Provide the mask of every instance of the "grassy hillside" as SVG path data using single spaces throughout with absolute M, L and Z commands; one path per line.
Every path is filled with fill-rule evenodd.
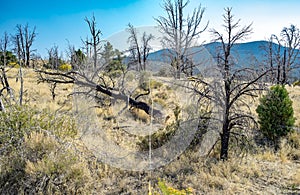
M 80 132 L 72 131 L 78 124 L 66 121 L 72 121 L 72 115 L 73 97 L 68 95 L 73 92 L 73 85 L 57 86 L 54 101 L 48 83 L 38 83 L 38 75 L 32 69 L 24 69 L 24 77 L 25 101 L 29 108 L 25 113 L 31 110 L 46 110 L 50 113 L 54 114 L 53 118 L 44 116 L 43 123 L 48 134 L 33 131 L 25 138 L 24 153 L 20 158 L 24 160 L 24 172 L 18 171 L 12 163 L 4 157 L 0 158 L 2 164 L 0 168 L 1 173 L 11 170 L 17 170 L 13 173 L 23 172 L 20 177 L 25 178 L 20 186 L 40 186 L 40 190 L 44 187 L 48 191 L 38 191 L 46 194 L 59 193 L 63 191 L 70 193 L 93 194 L 149 194 L 149 182 L 151 182 L 150 188 L 153 194 L 163 194 L 164 187 L 173 194 L 229 194 L 300 194 L 300 133 L 294 133 L 282 141 L 280 150 L 276 153 L 271 149 L 259 146 L 251 139 L 250 148 L 241 151 L 236 149 L 241 146 L 231 145 L 230 160 L 223 162 L 218 160 L 218 153 L 220 149 L 218 144 L 208 157 L 200 156 L 198 146 L 189 148 L 180 156 L 165 166 L 149 171 L 127 171 L 99 162 L 93 152 L 88 148 L 80 137 Z M 125 149 L 131 151 L 136 151 L 148 148 L 148 137 L 144 135 L 132 136 L 140 133 L 141 128 L 149 126 L 150 122 L 146 115 L 136 110 L 125 110 L 116 121 L 110 119 L 126 106 L 125 103 L 116 102 L 117 106 L 96 108 L 95 112 L 105 134 L 94 135 L 92 142 L 97 143 L 103 135 Z M 191 110 L 186 105 L 186 93 L 171 86 L 169 78 L 151 77 L 149 84 L 153 87 L 152 99 L 156 107 L 163 109 L 165 118 L 161 126 L 156 127 L 161 130 L 152 136 L 153 147 L 157 147 L 172 135 L 172 129 L 178 120 L 183 118 Z M 296 126 L 300 127 L 300 87 L 287 87 L 293 103 L 296 120 Z M 16 81 L 17 69 L 12 69 L 8 71 L 10 85 L 15 91 L 15 98 L 17 98 L 21 80 Z M 253 111 L 257 107 L 258 98 L 251 106 Z M 130 79 L 129 89 L 138 81 Z M 11 153 L 10 159 L 19 159 L 14 155 L 18 153 Z M 143 101 L 151 103 L 150 98 L 142 97 Z M 41 117 L 33 114 L 32 120 Z M 49 125 L 45 125 L 47 120 L 51 120 Z

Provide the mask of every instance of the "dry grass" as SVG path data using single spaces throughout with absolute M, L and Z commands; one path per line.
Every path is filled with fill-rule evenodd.
M 200 157 L 197 151 L 187 151 L 177 159 L 163 168 L 157 169 L 152 172 L 138 173 L 126 172 L 99 164 L 97 172 L 102 178 L 100 183 L 96 188 L 98 194 L 147 194 L 148 182 L 151 179 L 153 188 L 157 191 L 159 191 L 157 184 L 158 178 L 164 179 L 168 185 L 180 190 L 189 188 L 193 189 L 194 194 L 280 194 L 289 193 L 300 194 L 300 133 L 292 133 L 286 140 L 281 143 L 281 149 L 276 153 L 269 149 L 261 150 L 257 148 L 257 153 L 247 155 L 242 158 L 233 153 L 232 158 L 225 162 L 219 161 L 212 155 L 205 159 Z M 106 108 L 97 108 L 96 112 L 99 120 L 106 132 L 109 138 L 118 143 L 123 147 L 131 150 L 136 149 L 135 143 L 138 139 L 127 132 L 135 133 L 137 127 L 147 126 L 150 120 L 148 116 L 135 110 L 125 112 L 115 120 L 108 120 L 124 108 L 125 104 L 119 104 L 118 106 Z M 48 84 L 44 83 L 37 84 L 37 76 L 33 70 L 24 69 L 24 76 L 25 98 L 29 105 L 42 109 L 69 111 L 72 107 L 72 99 L 67 95 L 73 91 L 72 85 L 62 86 L 57 86 L 57 95 L 55 100 L 52 100 L 50 89 Z M 153 92 L 152 97 L 157 106 L 165 110 L 166 124 L 161 124 L 165 126 L 175 121 L 174 111 L 179 101 L 181 110 L 180 117 L 184 117 L 191 110 L 185 105 L 189 102 L 184 91 L 179 91 L 175 88 L 171 88 L 167 81 L 159 77 L 158 81 L 151 83 L 157 87 Z M 296 119 L 296 125 L 300 127 L 300 87 L 287 87 L 293 102 L 294 111 Z M 15 92 L 16 98 L 18 93 L 20 82 L 16 82 L 17 69 L 11 69 L 8 73 L 10 77 L 10 83 Z M 41 141 L 39 135 L 35 135 L 36 140 L 31 140 L 38 143 L 42 143 L 48 140 Z M 131 130 L 121 131 L 124 125 L 131 126 Z M 254 111 L 258 103 L 258 99 L 252 105 L 251 110 Z M 142 99 L 145 101 L 151 102 L 151 99 Z M 162 85 L 157 82 L 164 82 Z M 136 82 L 133 78 L 132 83 Z M 171 92 L 176 91 L 176 94 Z
M 178 189 L 185 189 L 189 187 L 194 189 L 195 194 L 269 194 L 298 193 L 300 192 L 299 177 L 300 164 L 292 161 L 282 163 L 279 157 L 272 157 L 278 160 L 267 160 L 259 154 L 257 155 L 250 155 L 242 159 L 234 157 L 225 162 L 219 161 L 215 161 L 209 158 L 200 160 L 199 159 L 196 154 L 189 154 L 189 156 L 183 157 L 167 166 L 165 172 L 159 176 L 163 177 L 163 174 L 176 177 L 172 179 L 168 179 L 168 183 L 173 183 L 173 186 Z M 193 159 L 198 159 L 194 163 Z M 191 155 L 195 155 L 191 159 Z
M 41 109 L 48 109 L 52 111 L 60 110 L 65 111 L 70 111 L 72 104 L 72 98 L 67 96 L 74 90 L 71 84 L 58 86 L 57 85 L 55 101 L 54 99 L 53 101 L 50 89 L 50 85 L 46 83 L 37 83 L 37 74 L 31 69 L 23 69 L 24 85 L 24 101 L 31 106 Z M 20 88 L 21 82 L 20 84 L 20 79 L 16 79 L 19 69 L 12 68 L 8 72 L 9 82 L 12 89 L 13 87 L 16 100 L 20 99 L 19 98 Z
M 286 86 L 287 91 L 288 89 L 289 95 L 290 97 L 293 102 L 294 115 L 296 118 L 295 125 L 299 127 L 300 127 L 300 86 L 293 86 L 295 87 L 290 86 Z

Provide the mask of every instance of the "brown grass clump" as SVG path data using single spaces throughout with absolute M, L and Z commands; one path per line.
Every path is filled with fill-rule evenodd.
M 131 110 L 130 108 L 130 112 L 133 116 L 135 120 L 141 121 L 147 124 L 149 124 L 150 120 L 150 116 L 144 111 L 136 108 L 132 108 Z
M 300 169 L 297 169 L 294 174 L 292 178 L 291 184 L 294 188 L 298 188 L 300 192 Z
M 66 149 L 53 138 L 48 136 L 43 133 L 33 132 L 30 135 L 25 137 L 25 144 L 30 156 L 26 162 L 25 167 L 26 180 L 25 183 L 29 189 L 34 189 L 38 192 L 43 192 L 48 194 L 60 192 L 71 193 L 83 193 L 91 190 L 92 178 L 87 162 L 82 158 L 78 157 L 74 151 L 69 149 Z

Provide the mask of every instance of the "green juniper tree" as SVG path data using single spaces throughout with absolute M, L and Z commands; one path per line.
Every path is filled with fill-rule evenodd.
M 260 104 L 257 108 L 256 111 L 258 114 L 260 129 L 264 136 L 265 136 L 273 142 L 275 149 L 278 149 L 279 145 L 279 141 L 281 137 L 286 136 L 289 132 L 293 130 L 293 126 L 295 121 L 293 108 L 291 99 L 290 99 L 287 91 L 283 85 L 276 85 L 270 88 L 272 89 L 268 93 L 260 99 Z

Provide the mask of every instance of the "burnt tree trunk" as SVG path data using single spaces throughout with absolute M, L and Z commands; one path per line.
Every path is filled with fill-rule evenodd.
M 220 136 L 221 136 L 221 146 L 220 159 L 223 160 L 227 160 L 228 158 L 229 141 L 230 135 L 230 131 L 228 129 L 229 125 L 228 121 L 225 120 L 223 123 L 222 132 Z
M 111 91 L 105 88 L 100 85 L 97 85 L 96 87 L 96 91 L 100 92 L 109 96 L 115 99 L 123 100 L 124 101 L 128 101 L 129 99 L 129 105 L 131 106 L 142 110 L 149 115 L 151 114 L 152 108 L 153 110 L 153 116 L 156 117 L 161 117 L 162 115 L 161 111 L 155 109 L 148 105 L 147 103 L 139 101 L 136 100 L 123 94 L 120 94 L 114 93 Z
M 221 137 L 221 146 L 220 159 L 225 160 L 229 159 L 228 158 L 229 143 L 230 133 L 229 123 L 230 123 L 229 119 L 230 101 L 231 89 L 230 84 L 231 86 L 229 75 L 229 63 L 227 60 L 230 55 L 230 49 L 228 49 L 225 53 L 225 66 L 224 64 L 225 74 L 224 78 L 225 80 L 224 84 L 225 92 L 225 100 L 223 116 L 223 120 L 222 131 L 220 135 Z
M 285 48 L 283 57 L 282 70 L 283 68 L 282 73 L 282 79 L 281 84 L 286 84 L 287 80 L 287 76 L 286 61 L 286 50 Z

